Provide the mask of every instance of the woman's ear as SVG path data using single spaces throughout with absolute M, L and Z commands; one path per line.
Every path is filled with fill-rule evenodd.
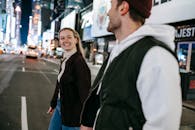
M 75 42 L 77 45 L 79 41 L 78 38 L 75 38 Z

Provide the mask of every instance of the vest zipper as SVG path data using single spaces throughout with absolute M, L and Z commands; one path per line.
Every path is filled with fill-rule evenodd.
M 85 100 L 83 104 L 82 109 L 80 116 L 80 124 L 81 122 L 81 115 L 83 115 L 83 110 L 87 101 L 91 96 L 92 92 L 98 87 L 103 78 L 101 78 L 98 82 L 95 87 L 91 89 L 91 91 L 88 96 Z M 99 107 L 98 111 L 100 109 Z M 96 113 L 96 115 L 97 115 L 97 114 Z
M 94 123 L 93 128 L 93 130 L 95 130 L 95 128 L 98 116 L 102 107 L 100 107 L 97 111 Z

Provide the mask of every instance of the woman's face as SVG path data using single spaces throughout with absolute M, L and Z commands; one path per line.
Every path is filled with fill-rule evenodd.
M 75 38 L 72 31 L 68 30 L 64 30 L 60 32 L 59 39 L 60 44 L 62 48 L 66 51 L 71 51 L 71 50 L 76 48 L 77 40 L 77 38 Z

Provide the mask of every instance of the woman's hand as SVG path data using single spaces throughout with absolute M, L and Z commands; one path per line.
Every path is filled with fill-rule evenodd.
M 89 127 L 81 125 L 80 128 L 80 130 L 93 130 L 93 128 L 91 127 Z
M 47 114 L 51 114 L 52 116 L 54 109 L 51 107 L 50 107 L 47 112 Z

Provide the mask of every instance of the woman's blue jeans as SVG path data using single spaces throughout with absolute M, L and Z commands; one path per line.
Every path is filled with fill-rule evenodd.
M 61 107 L 60 100 L 58 100 L 57 103 L 57 105 L 52 116 L 50 120 L 50 122 L 48 130 L 80 130 L 80 128 L 78 127 L 72 127 L 64 126 L 62 123 L 61 116 L 60 105 Z

